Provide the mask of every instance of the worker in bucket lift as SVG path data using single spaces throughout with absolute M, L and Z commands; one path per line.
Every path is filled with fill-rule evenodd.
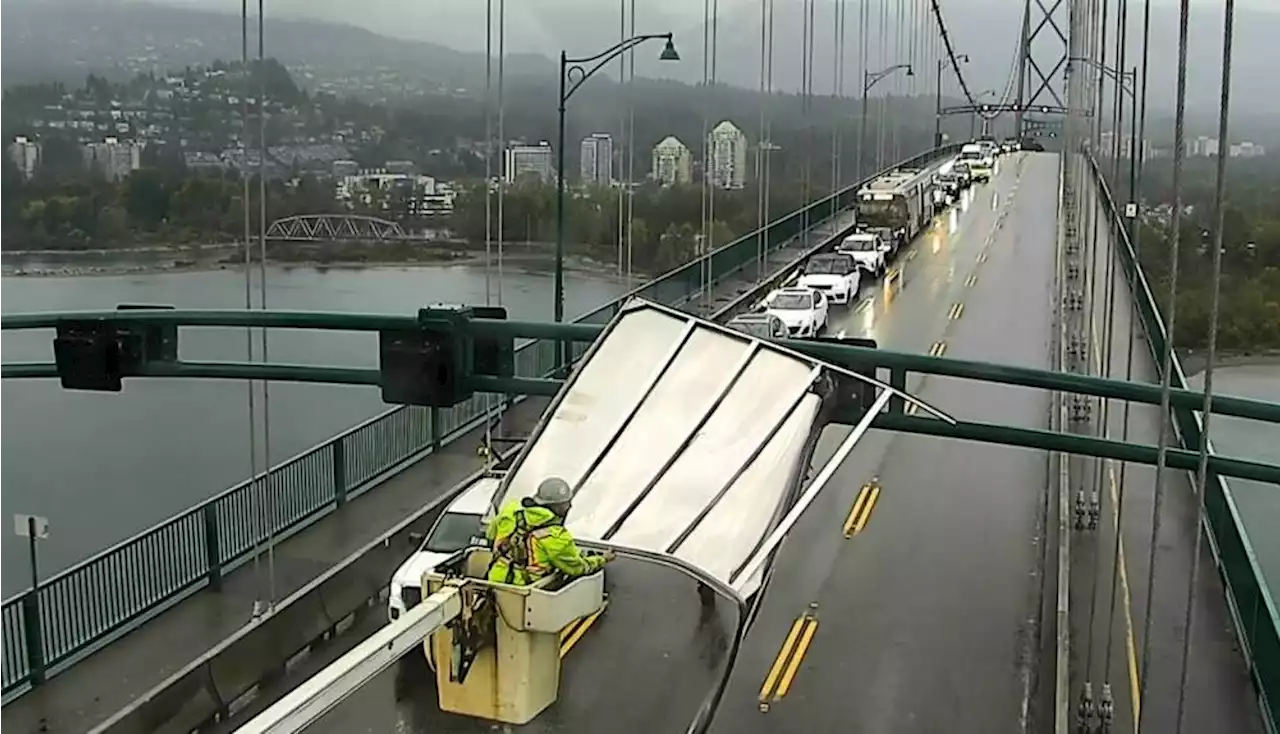
M 538 487 L 534 496 L 511 502 L 494 517 L 486 531 L 487 539 L 492 543 L 493 555 L 487 576 L 489 581 L 517 585 L 528 585 L 550 574 L 558 572 L 571 578 L 593 573 L 615 557 L 614 551 L 589 555 L 581 551 L 564 524 L 572 503 L 573 491 L 563 479 L 553 477 L 544 480 Z

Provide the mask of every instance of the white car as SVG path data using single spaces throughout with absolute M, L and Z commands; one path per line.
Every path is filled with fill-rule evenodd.
M 887 269 L 885 251 L 889 248 L 878 234 L 870 232 L 856 232 L 844 238 L 837 248 L 837 252 L 844 253 L 850 255 L 859 267 L 876 276 L 883 275 Z
M 464 548 L 476 545 L 486 545 L 485 526 L 491 501 L 500 484 L 501 477 L 485 476 L 461 492 L 436 520 L 421 545 L 395 572 L 391 580 L 388 601 L 388 615 L 393 621 L 422 600 L 421 580 L 424 574 L 432 570 Z
M 852 256 L 846 253 L 837 253 L 815 255 L 808 260 L 798 282 L 798 286 L 820 291 L 827 297 L 832 304 L 848 304 L 857 297 L 860 285 L 860 268 Z
M 821 292 L 801 287 L 790 287 L 777 290 L 770 294 L 765 303 L 766 312 L 779 318 L 787 328 L 789 336 L 794 338 L 815 337 L 826 327 L 829 307 L 827 299 Z

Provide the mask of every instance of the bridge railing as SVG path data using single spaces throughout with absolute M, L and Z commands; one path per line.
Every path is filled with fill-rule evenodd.
M 1239 640 L 1272 732 L 1280 718 L 1280 617 L 1227 481 L 1222 477 L 1210 474 L 1205 491 L 1205 529 L 1218 570 L 1226 589 L 1228 605 L 1233 615 Z M 1112 196 L 1105 177 L 1092 155 L 1085 154 L 1102 202 L 1107 209 L 1109 222 L 1122 266 L 1131 286 L 1139 317 L 1158 371 L 1162 371 L 1164 354 L 1171 337 L 1164 323 L 1156 301 L 1141 267 L 1126 227 Z M 1176 434 L 1183 448 L 1196 451 L 1201 440 L 1202 413 L 1184 408 L 1173 408 L 1171 417 Z M 1186 375 L 1175 351 L 1172 359 L 1170 381 L 1174 388 L 1187 388 Z
M 449 409 L 435 409 L 407 406 L 394 407 L 280 464 L 254 479 L 237 485 L 176 516 L 115 545 L 5 601 L 0 613 L 3 642 L 0 676 L 6 698 L 16 696 L 206 587 L 220 588 L 222 577 L 251 559 L 255 547 L 272 537 L 276 542 L 298 532 L 395 471 L 471 431 L 524 397 L 482 394 Z M 761 248 L 771 253 L 802 231 L 805 224 L 818 225 L 834 212 L 849 207 L 865 180 L 817 200 L 577 318 L 580 323 L 606 324 L 629 298 L 640 297 L 676 307 L 700 295 L 705 280 L 713 287 L 755 266 Z M 538 340 L 519 347 L 514 364 L 519 377 L 549 376 L 555 367 L 555 342 Z M 959 150 L 957 145 L 927 151 L 891 167 L 921 165 Z M 265 509 L 261 522 L 254 518 L 259 501 Z M 587 346 L 576 345 L 575 359 Z

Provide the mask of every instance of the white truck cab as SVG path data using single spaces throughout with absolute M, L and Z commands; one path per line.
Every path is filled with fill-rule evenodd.
M 993 172 L 994 158 L 980 143 L 969 143 L 962 147 L 958 161 L 967 165 L 973 181 L 989 181 Z
M 464 548 L 487 545 L 485 534 L 487 518 L 492 498 L 500 486 L 501 476 L 486 476 L 478 479 L 458 495 L 445 509 L 437 519 L 418 548 L 394 573 L 391 580 L 388 599 L 388 617 L 393 621 L 422 600 L 421 580 L 424 574 L 432 571 Z
M 858 267 L 874 275 L 883 275 L 886 270 L 886 251 L 889 245 L 883 241 L 880 235 L 872 232 L 856 232 L 845 237 L 843 241 L 837 246 L 837 252 L 846 254 L 852 257 Z
M 809 259 L 798 282 L 799 286 L 821 291 L 832 304 L 848 304 L 857 296 L 860 285 L 860 268 L 852 256 L 847 253 L 836 252 L 832 253 L 815 255 Z

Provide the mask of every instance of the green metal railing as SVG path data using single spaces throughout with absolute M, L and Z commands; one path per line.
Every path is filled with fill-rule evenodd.
M 5 601 L 0 614 L 3 642 L 0 677 L 5 697 L 17 696 L 205 587 L 220 588 L 222 577 L 252 558 L 253 547 L 271 537 L 278 541 L 299 531 L 353 497 L 377 485 L 379 478 L 474 429 L 523 398 L 483 394 L 450 409 L 395 407 L 275 467 L 255 480 L 248 480 L 148 530 L 129 538 Z M 815 226 L 852 204 L 863 181 L 822 198 L 579 317 L 577 323 L 604 325 L 633 296 L 678 307 L 699 296 L 708 275 L 712 287 L 756 266 L 760 250 L 775 251 L 809 225 Z M 516 352 L 516 375 L 529 378 L 550 375 L 555 366 L 555 343 L 539 339 L 522 345 Z M 254 539 L 253 495 L 257 486 L 262 494 L 270 524 Z M 952 145 L 925 152 L 892 167 L 920 165 L 958 150 Z M 574 359 L 584 352 L 587 345 L 577 344 Z
M 1272 731 L 1280 717 L 1280 617 L 1228 484 L 1221 475 L 1212 474 L 1207 483 L 1204 496 L 1206 530 L 1217 566 L 1227 592 L 1227 601 L 1235 620 L 1239 639 Z M 1162 370 L 1164 353 L 1171 337 L 1167 330 L 1148 282 L 1141 268 L 1124 222 L 1116 206 L 1105 178 L 1092 155 L 1085 153 L 1103 202 L 1108 210 L 1111 230 L 1119 251 L 1120 260 L 1135 298 L 1135 302 L 1157 370 Z M 1197 452 L 1201 436 L 1202 417 L 1198 409 L 1174 406 L 1171 411 L 1175 431 L 1182 448 Z M 1170 381 L 1174 388 L 1186 389 L 1186 375 L 1175 352 L 1172 361 Z

